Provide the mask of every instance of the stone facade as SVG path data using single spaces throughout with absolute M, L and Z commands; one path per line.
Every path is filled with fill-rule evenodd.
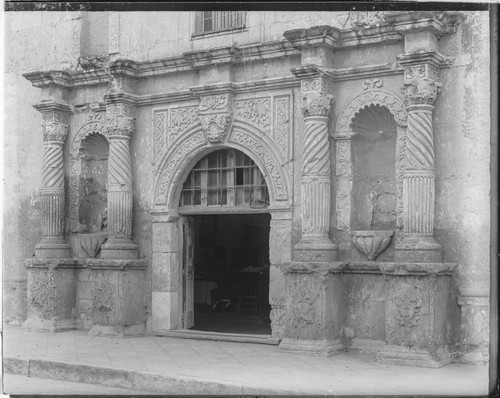
M 194 13 L 69 13 L 31 14 L 28 25 L 22 13 L 6 13 L 6 89 L 7 93 L 5 151 L 6 180 L 4 262 L 4 299 L 14 304 L 4 314 L 6 321 L 24 323 L 25 327 L 54 331 L 70 328 L 89 329 L 92 335 L 125 336 L 188 328 L 192 317 L 188 309 L 193 298 L 182 279 L 190 274 L 183 233 L 189 220 L 178 210 L 182 184 L 193 166 L 210 151 L 231 147 L 248 155 L 263 173 L 269 192 L 270 234 L 269 242 L 271 327 L 273 336 L 281 339 L 280 349 L 329 355 L 348 349 L 372 351 L 384 362 L 436 367 L 454 360 L 476 362 L 488 360 L 489 236 L 489 107 L 488 14 L 484 12 L 248 12 L 244 30 L 193 36 Z M 35 32 L 42 32 L 59 44 L 54 50 Z

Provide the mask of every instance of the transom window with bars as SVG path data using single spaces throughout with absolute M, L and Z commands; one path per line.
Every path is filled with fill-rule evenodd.
M 199 207 L 218 206 L 249 206 L 255 208 L 266 207 L 269 203 L 268 189 L 263 176 L 256 164 L 242 152 L 232 149 L 223 149 L 209 154 L 198 162 L 191 171 L 183 185 L 180 201 L 180 207 L 193 206 Z
M 236 29 L 240 29 L 245 27 L 246 17 L 246 12 L 242 11 L 202 11 L 200 12 L 196 12 L 195 30 L 195 34 L 201 34 Z

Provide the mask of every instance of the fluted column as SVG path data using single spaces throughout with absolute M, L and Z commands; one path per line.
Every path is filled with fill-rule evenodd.
M 107 105 L 107 127 L 109 141 L 108 180 L 108 227 L 109 237 L 107 242 L 102 248 L 102 258 L 117 258 L 130 259 L 137 258 L 137 246 L 132 239 L 132 169 L 129 142 L 134 130 L 134 108 L 127 103 L 113 103 Z
M 332 242 L 329 237 L 331 194 L 330 186 L 331 182 L 331 171 L 328 129 L 329 116 L 333 98 L 322 89 L 325 85 L 317 78 L 318 84 L 302 84 L 303 98 L 303 104 L 302 108 L 305 124 L 301 176 L 301 199 L 302 233 L 301 241 L 295 247 L 295 259 L 299 261 L 335 261 L 337 247 Z
M 401 261 L 438 262 L 442 261 L 441 246 L 433 239 L 434 225 L 435 178 L 433 117 L 434 105 L 440 84 L 436 80 L 438 75 L 439 59 L 434 53 L 429 53 L 427 57 L 423 58 L 420 53 L 418 59 L 413 59 L 411 55 L 401 57 L 400 62 L 405 67 L 404 84 L 402 88 L 408 113 L 408 121 L 405 152 L 406 156 L 406 165 L 403 177 L 403 236 L 401 241 L 396 247 L 396 259 Z
M 42 240 L 36 247 L 36 257 L 60 258 L 70 257 L 70 247 L 66 242 L 64 236 L 65 202 L 65 185 L 63 165 L 63 149 L 68 130 L 68 121 L 69 107 L 58 104 L 52 104 L 52 106 L 35 106 L 42 114 L 42 124 L 44 151 L 42 170 L 41 204 L 42 210 Z

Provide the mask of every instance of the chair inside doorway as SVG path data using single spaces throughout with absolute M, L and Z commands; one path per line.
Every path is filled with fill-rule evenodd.
M 263 174 L 253 160 L 242 152 L 231 148 L 226 148 L 209 153 L 198 161 L 189 174 L 184 182 L 179 204 L 179 213 L 192 218 L 193 257 L 194 275 L 194 325 L 192 329 L 225 333 L 258 334 L 271 334 L 269 315 L 270 311 L 269 298 L 269 242 L 270 216 L 267 209 L 269 202 L 269 193 Z
M 195 276 L 194 289 L 195 323 L 193 329 L 226 333 L 259 334 L 271 334 L 269 315 L 269 230 L 270 214 L 233 214 L 231 215 L 202 215 L 194 217 L 194 260 Z

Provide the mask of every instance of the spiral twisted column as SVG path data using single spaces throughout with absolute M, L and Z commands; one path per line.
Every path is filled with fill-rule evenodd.
M 102 246 L 101 253 L 102 258 L 134 259 L 138 257 L 137 246 L 132 239 L 132 210 L 133 206 L 132 199 L 132 166 L 130 154 L 130 139 L 134 130 L 134 108 L 127 104 L 120 103 L 107 105 L 107 124 L 109 143 L 108 172 L 108 207 L 107 211 L 109 236 L 106 244 Z
M 70 257 L 70 247 L 66 242 L 64 236 L 65 198 L 65 186 L 63 166 L 63 147 L 68 131 L 68 115 L 64 112 L 53 110 L 42 110 L 42 124 L 44 151 L 42 170 L 41 195 L 42 221 L 42 240 L 36 247 L 36 257 L 42 257 L 49 258 L 53 257 L 57 258 Z
M 304 142 L 302 159 L 301 180 L 301 200 L 302 234 L 301 240 L 295 247 L 295 259 L 299 261 L 334 261 L 336 257 L 336 248 L 329 236 L 331 193 L 330 189 L 331 181 L 331 167 L 328 132 L 328 124 L 330 111 L 333 99 L 331 95 L 319 92 L 304 96 L 302 109 L 305 120 Z
M 437 97 L 439 85 L 435 79 L 437 75 L 436 66 L 428 63 L 415 65 L 411 63 L 405 67 L 405 83 L 402 88 L 408 112 L 408 121 L 405 152 L 406 156 L 406 165 L 403 177 L 403 236 L 401 242 L 396 245 L 396 259 L 403 261 L 434 262 L 442 261 L 441 246 L 433 239 L 434 225 L 435 177 L 434 158 L 433 105 Z

